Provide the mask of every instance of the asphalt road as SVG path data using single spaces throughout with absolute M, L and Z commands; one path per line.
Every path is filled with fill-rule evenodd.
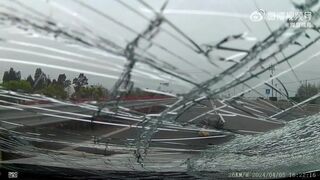
M 256 101 L 242 100 L 230 102 L 214 101 L 206 100 L 191 108 L 175 120 L 180 123 L 193 126 L 175 127 L 165 123 L 152 137 L 150 146 L 168 149 L 180 149 L 181 151 L 206 149 L 210 145 L 215 145 L 220 144 L 232 139 L 233 135 L 230 133 L 249 134 L 253 134 L 262 133 L 283 126 L 283 122 L 273 119 L 265 119 L 279 110 L 277 108 L 263 101 Z M 143 130 L 140 124 L 141 120 L 127 116 L 112 118 L 105 116 L 95 119 L 90 118 L 97 111 L 84 106 L 76 106 L 56 104 L 33 106 L 17 105 L 13 107 L 25 109 L 23 111 L 15 109 L 1 110 L 0 117 L 1 126 L 5 128 L 25 133 L 27 135 L 39 138 L 61 140 L 68 142 L 81 143 L 85 143 L 89 144 L 94 142 L 99 144 L 108 144 L 115 146 L 126 147 L 128 143 L 136 141 Z M 166 102 L 165 100 L 157 101 L 149 101 L 145 104 L 140 101 L 131 101 L 127 107 L 142 108 L 149 106 L 159 105 L 159 101 L 163 105 L 172 103 L 172 98 Z M 223 126 L 218 126 L 220 121 L 224 121 Z
M 119 171 L 146 171 L 137 160 L 134 153 L 136 149 L 133 145 L 139 141 L 139 137 L 144 130 L 141 125 L 141 119 L 134 116 L 130 116 L 124 112 L 117 114 L 117 117 L 111 117 L 103 112 L 100 117 L 92 118 L 96 111 L 95 106 L 79 104 L 77 105 L 53 103 L 52 104 L 27 106 L 15 104 L 0 109 L 0 126 L 22 136 L 24 143 L 27 139 L 26 148 L 31 143 L 34 147 L 39 148 L 41 152 L 35 152 L 36 148 L 32 148 L 26 157 L 14 156 L 1 162 L 5 164 L 18 164 L 73 168 L 78 169 L 82 168 L 89 169 Z M 191 108 L 176 119 L 177 122 L 186 126 L 177 126 L 169 122 L 164 122 L 150 140 L 150 146 L 148 150 L 148 155 L 144 157 L 143 164 L 149 171 L 183 171 L 187 170 L 186 160 L 202 152 L 211 145 L 220 145 L 233 139 L 234 133 L 245 134 L 253 134 L 261 133 L 281 127 L 285 124 L 277 119 L 266 119 L 280 110 L 266 102 L 259 100 L 252 101 L 242 100 L 230 102 L 214 101 L 213 102 L 206 100 Z M 147 107 L 169 105 L 172 100 L 150 101 L 145 104 L 140 101 L 128 103 L 126 108 L 143 109 Z M 45 156 L 41 153 L 51 151 L 54 155 Z M 224 121 L 223 125 L 217 126 L 217 122 Z M 5 153 L 2 158 L 7 158 Z

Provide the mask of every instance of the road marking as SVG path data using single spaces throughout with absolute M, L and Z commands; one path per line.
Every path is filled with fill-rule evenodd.
M 199 115 L 192 119 L 186 122 L 188 122 L 189 123 L 196 120 L 201 117 L 213 112 L 221 109 L 225 107 L 226 107 L 226 105 L 222 105 L 222 106 L 216 108 L 212 110 L 211 110 Z
M 13 125 L 18 126 L 25 126 L 23 124 L 19 124 L 6 121 L 2 120 L 1 121 L 1 122 Z
M 242 117 L 246 117 L 247 118 L 256 120 L 261 121 L 272 123 L 279 124 L 284 124 L 284 122 L 277 120 L 269 120 L 260 118 L 256 118 L 251 116 L 247 116 L 242 114 L 232 112 L 225 110 L 219 110 L 226 113 L 232 113 Z
M 185 138 L 180 138 L 164 139 L 151 139 L 152 142 L 156 142 L 167 141 L 179 141 L 192 140 L 207 139 L 216 138 L 220 138 L 228 136 L 226 135 L 218 135 L 216 136 L 199 137 L 195 137 Z M 127 139 L 130 140 L 134 140 L 132 139 Z
M 0 105 L 0 107 L 7 108 L 7 109 L 11 109 L 23 111 L 23 109 L 15 107 L 6 106 L 2 105 Z
M 264 132 L 255 131 L 245 130 L 236 130 L 236 131 L 248 133 L 260 134 Z
M 26 132 L 26 134 L 34 135 L 38 136 L 42 135 L 41 134 L 29 132 Z

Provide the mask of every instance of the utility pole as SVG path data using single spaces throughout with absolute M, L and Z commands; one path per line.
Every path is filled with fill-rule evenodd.
M 274 73 L 275 69 L 274 65 L 270 65 L 269 67 L 270 73 L 270 78 L 272 78 Z M 270 97 L 274 97 L 274 92 L 273 88 L 271 88 L 271 92 L 272 96 Z M 273 78 L 271 81 L 272 87 L 274 85 Z
M 275 95 L 275 96 L 278 100 L 278 96 L 277 98 L 278 94 L 276 90 Z M 277 83 L 275 83 L 275 86 L 278 90 L 277 86 Z
M 308 83 L 306 79 L 305 82 L 305 87 L 306 85 L 305 92 L 305 97 L 307 100 L 308 96 Z

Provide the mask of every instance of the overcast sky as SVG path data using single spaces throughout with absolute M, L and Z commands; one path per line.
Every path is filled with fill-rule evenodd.
M 90 84 L 100 84 L 110 88 L 122 72 L 126 59 L 97 49 L 80 46 L 64 39 L 56 39 L 50 34 L 39 33 L 32 30 L 24 31 L 11 24 L 2 21 L 0 32 L 0 38 L 6 41 L 0 41 L 0 76 L 11 67 L 21 71 L 24 79 L 30 74 L 34 75 L 34 70 L 39 66 L 52 79 L 57 77 L 59 73 L 65 73 L 70 80 L 82 72 L 86 74 Z M 269 25 L 271 30 L 275 30 L 284 22 L 280 20 L 253 22 L 249 16 L 258 9 L 268 12 L 287 12 L 296 11 L 289 0 L 259 0 L 255 1 L 251 0 L 170 0 L 164 12 L 164 16 L 198 44 L 214 44 L 229 35 L 246 33 L 247 40 L 232 42 L 229 46 L 247 49 L 270 34 Z M 147 21 L 128 9 L 116 0 L 88 0 L 84 2 L 97 10 L 117 20 L 134 31 L 127 30 L 95 12 L 86 8 L 71 0 L 21 0 L 16 3 L 9 0 L 1 0 L 0 12 L 7 12 L 37 22 L 33 17 L 56 22 L 67 31 L 76 30 L 85 34 L 90 38 L 91 36 L 87 29 L 91 30 L 92 34 L 100 36 L 115 42 L 123 48 L 137 36 L 134 32 L 140 33 L 149 25 Z M 213 66 L 202 56 L 197 54 L 181 43 L 177 41 L 162 30 L 152 41 L 182 57 L 186 62 L 170 54 L 155 46 L 150 47 L 147 51 L 162 60 L 179 68 L 179 72 L 189 74 L 191 80 L 199 83 L 217 74 L 233 64 L 229 62 L 216 62 L 220 67 Z M 147 88 L 156 89 L 161 82 L 170 82 L 169 88 L 175 92 L 184 92 L 194 87 L 189 84 L 158 71 L 139 62 L 133 72 L 133 79 L 136 86 Z M 319 57 L 296 69 L 295 71 L 300 80 L 320 77 L 318 67 L 320 67 Z M 137 1 L 122 1 L 150 19 L 154 19 L 154 13 Z M 293 67 L 318 51 L 320 44 L 316 44 L 289 62 Z M 284 82 L 292 82 L 286 85 L 292 94 L 299 84 L 293 73 L 289 72 L 279 78 Z M 226 57 L 235 57 L 235 59 L 243 57 L 234 52 L 213 51 L 211 54 L 213 58 Z M 164 22 L 161 28 L 172 33 L 183 40 L 186 44 L 190 43 Z M 160 0 L 150 0 L 145 1 L 158 11 L 165 2 Z M 269 77 L 269 71 L 258 79 L 253 80 L 248 83 L 252 86 Z M 288 64 L 284 63 L 283 65 L 276 67 L 276 74 L 288 69 Z M 146 48 L 150 44 L 141 40 L 140 48 Z M 221 84 L 217 84 L 217 88 L 233 79 L 228 77 Z M 283 54 L 289 54 L 297 49 L 292 48 Z M 266 87 L 262 86 L 258 88 L 263 94 Z M 245 86 L 239 86 L 236 91 L 244 90 Z M 247 69 L 243 68 L 241 72 L 235 72 L 235 76 Z M 300 39 L 302 44 L 308 40 Z M 289 31 L 284 37 L 291 36 Z M 311 38 L 316 37 L 311 32 Z M 284 58 L 278 55 L 279 59 Z M 34 13 L 43 13 L 39 15 Z

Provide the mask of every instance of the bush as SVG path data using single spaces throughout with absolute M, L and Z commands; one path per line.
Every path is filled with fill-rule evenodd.
M 24 80 L 20 80 L 18 81 L 12 81 L 4 82 L 2 85 L 4 89 L 15 91 L 20 91 L 30 93 L 32 91 L 32 87 L 30 83 L 28 81 Z
M 99 100 L 105 96 L 106 96 L 106 90 L 101 86 L 92 86 L 88 87 L 83 87 L 79 88 L 79 90 L 72 95 L 76 98 L 87 98 L 97 100 Z
M 67 93 L 62 86 L 60 86 L 56 84 L 51 84 L 40 91 L 42 92 L 42 93 L 47 96 L 60 99 L 66 99 L 67 97 Z

